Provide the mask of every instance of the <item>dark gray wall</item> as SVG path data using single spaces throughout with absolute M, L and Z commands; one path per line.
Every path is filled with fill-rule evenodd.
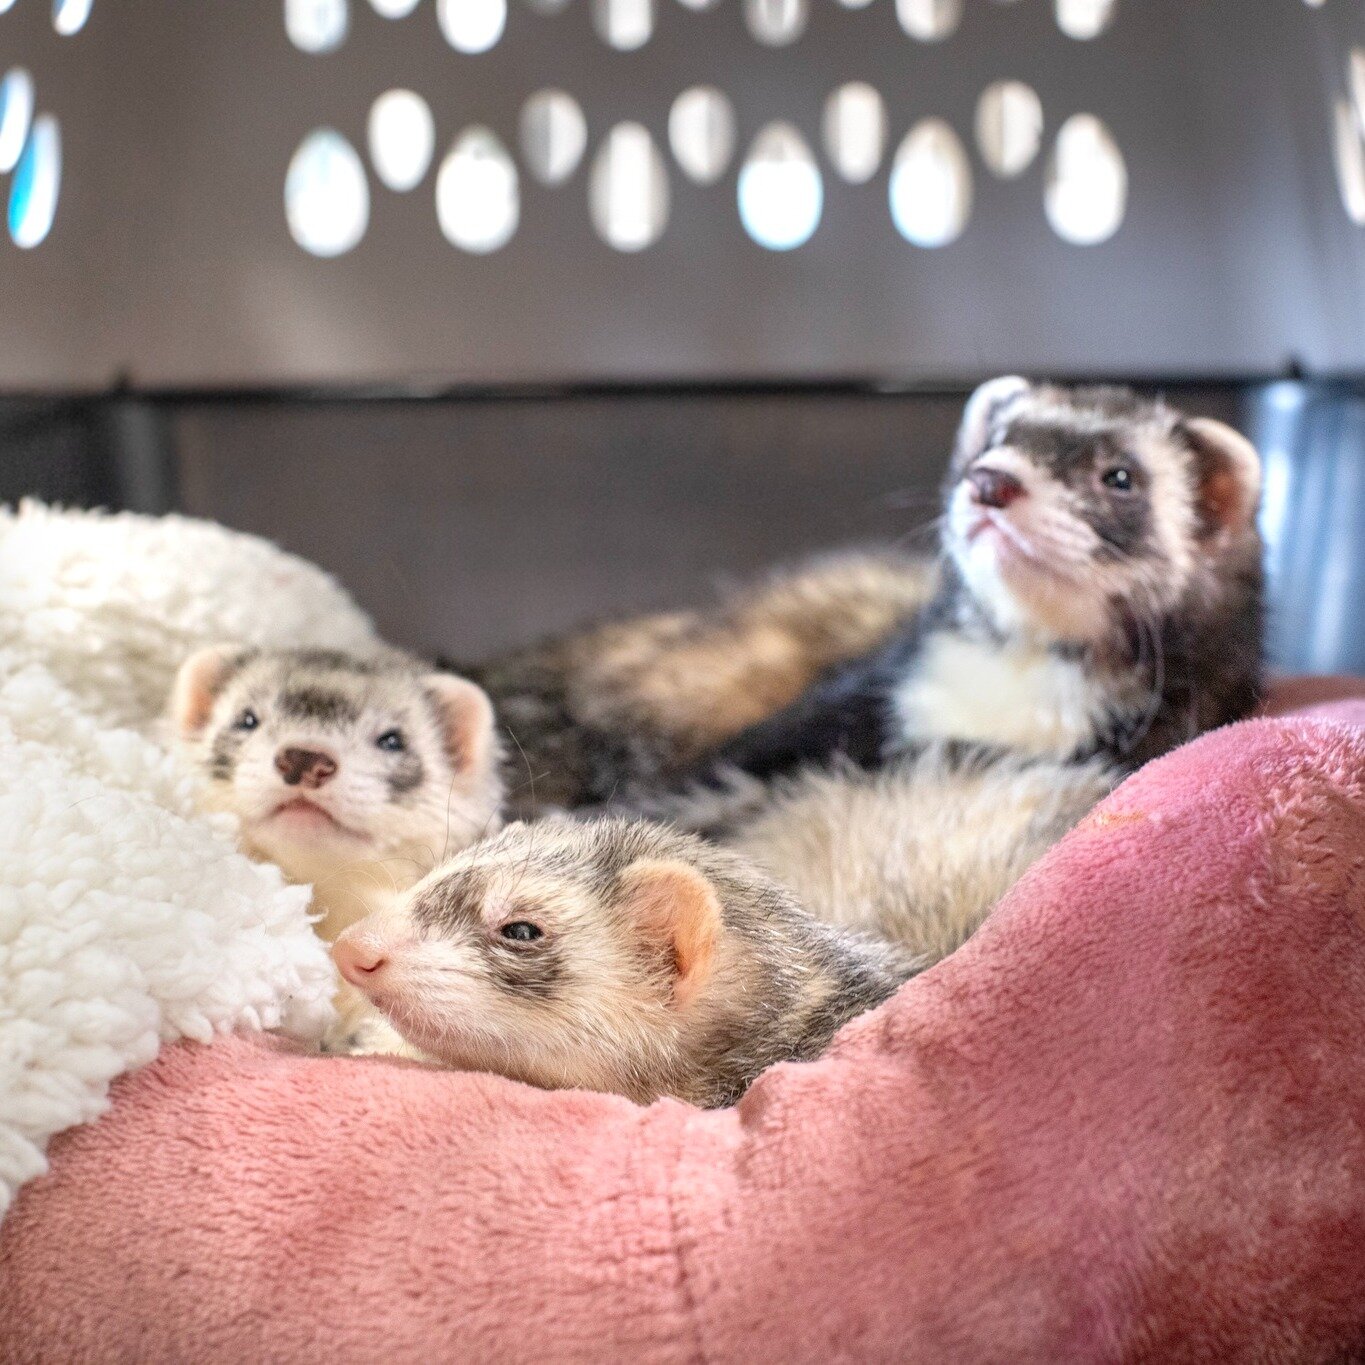
M 51 33 L 47 0 L 20 0 L 0 21 L 5 57 L 33 67 L 41 106 L 61 116 L 66 146 L 65 192 L 51 239 L 29 254 L 0 243 L 0 388 L 100 387 L 122 377 L 139 387 L 821 377 L 956 379 L 1002 370 L 1244 376 L 1279 372 L 1290 357 L 1319 372 L 1365 367 L 1365 234 L 1342 210 L 1330 163 L 1329 118 L 1351 43 L 1365 43 L 1365 10 L 1352 0 L 1312 9 L 1296 0 L 1121 0 L 1113 30 L 1086 44 L 1062 36 L 1045 0 L 969 1 L 962 29 L 940 45 L 915 44 L 898 29 L 890 0 L 856 11 L 814 0 L 808 32 L 792 47 L 766 50 L 746 34 L 735 0 L 701 13 L 659 0 L 657 36 L 637 53 L 613 53 L 593 32 L 586 0 L 548 18 L 513 0 L 506 38 L 483 57 L 457 55 L 439 37 L 432 0 L 396 23 L 352 0 L 352 36 L 335 55 L 305 56 L 286 41 L 279 0 L 97 0 L 85 31 L 65 40 Z M 1093 248 L 1064 245 L 1042 212 L 1042 159 L 1015 183 L 992 181 L 975 155 L 976 207 L 964 237 L 941 251 L 916 249 L 897 236 L 886 207 L 887 167 L 865 187 L 842 186 L 825 163 L 826 217 L 809 245 L 784 255 L 764 251 L 746 238 L 735 215 L 735 171 L 710 190 L 689 186 L 672 165 L 674 216 L 659 245 L 632 258 L 602 245 L 588 224 L 585 167 L 563 189 L 540 189 L 523 173 L 522 227 L 507 249 L 480 259 L 452 248 L 437 231 L 431 176 L 408 197 L 377 186 L 369 234 L 354 252 L 331 262 L 306 257 L 286 232 L 281 191 L 289 157 L 310 128 L 332 124 L 361 146 L 369 102 L 396 83 L 421 90 L 436 110 L 439 156 L 465 125 L 486 121 L 512 147 L 521 100 L 545 84 L 565 85 L 587 108 L 592 148 L 615 119 L 641 118 L 662 145 L 670 99 L 690 83 L 713 81 L 737 101 L 742 145 L 770 118 L 791 118 L 817 147 L 819 108 L 830 88 L 851 77 L 873 81 L 889 99 L 893 143 L 923 114 L 942 114 L 968 139 L 974 102 L 988 81 L 1005 75 L 1031 80 L 1044 98 L 1049 138 L 1068 114 L 1090 110 L 1109 122 L 1128 160 L 1129 216 L 1115 239 Z
M 184 510 L 267 536 L 331 569 L 351 588 L 395 643 L 469 657 L 604 613 L 676 605 L 704 598 L 717 582 L 817 548 L 864 540 L 892 540 L 932 550 L 938 486 L 963 400 L 958 392 L 886 395 L 814 390 L 782 393 L 643 393 L 473 402 L 305 403 L 203 401 L 168 408 Z M 1177 389 L 1172 396 L 1194 410 L 1239 420 L 1239 401 L 1229 390 Z

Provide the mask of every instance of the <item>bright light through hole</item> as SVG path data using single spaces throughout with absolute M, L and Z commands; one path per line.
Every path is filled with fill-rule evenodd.
M 8 227 L 12 239 L 20 248 L 29 249 L 37 246 L 47 237 L 55 218 L 61 182 L 61 143 L 59 125 L 54 117 L 44 114 L 34 121 L 11 184 L 8 213 Z
M 823 211 L 823 179 L 810 149 L 795 126 L 781 122 L 768 125 L 755 139 L 738 177 L 738 204 L 741 221 L 753 241 L 770 250 L 790 250 L 806 243 L 818 227 Z
M 808 20 L 807 0 L 744 0 L 744 17 L 751 34 L 757 41 L 770 46 L 783 46 L 796 41 L 804 31 Z
M 896 13 L 901 26 L 910 37 L 923 42 L 936 42 L 947 38 L 959 27 L 963 13 L 963 0 L 896 0 Z
M 440 28 L 450 46 L 465 54 L 479 54 L 490 50 L 501 38 L 506 24 L 507 12 L 506 0 L 437 0 L 437 15 Z
M 286 219 L 292 236 L 300 247 L 318 257 L 336 257 L 354 248 L 363 237 L 369 222 L 369 190 L 361 158 L 345 137 L 331 129 L 319 129 L 308 135 L 294 154 L 287 173 L 284 192 Z
M 664 162 L 648 131 L 641 124 L 628 122 L 615 125 L 594 157 L 589 190 L 590 213 L 597 232 L 611 247 L 624 252 L 641 251 L 656 242 L 666 226 L 670 203 L 669 182 Z
M 520 136 L 523 155 L 532 174 L 543 183 L 552 185 L 562 183 L 577 169 L 586 148 L 587 136 L 586 122 L 580 106 L 572 96 L 562 90 L 546 89 L 532 95 L 523 107 L 520 120 Z
M 692 180 L 700 184 L 712 184 L 724 174 L 733 156 L 736 132 L 734 109 L 728 97 L 721 91 L 712 87 L 695 87 L 681 93 L 674 102 L 670 111 L 668 127 L 670 147 L 681 168 Z
M 348 0 L 285 0 L 284 10 L 286 33 L 295 47 L 307 53 L 323 53 L 332 51 L 341 46 L 347 35 L 349 24 Z
M 31 76 L 23 68 L 13 68 L 0 83 L 0 175 L 10 172 L 18 162 L 28 135 L 34 108 L 34 88 Z
M 382 17 L 390 19 L 399 19 L 405 17 L 415 9 L 420 0 L 370 0 L 373 9 Z
M 1069 119 L 1059 131 L 1046 173 L 1045 210 L 1053 229 L 1065 240 L 1078 245 L 1097 245 L 1116 233 L 1125 216 L 1127 195 L 1127 173 L 1122 154 L 1105 124 L 1091 114 L 1078 114 Z
M 396 89 L 384 93 L 375 100 L 369 115 L 367 132 L 371 161 L 379 178 L 388 188 L 400 192 L 410 191 L 419 184 L 430 166 L 434 150 L 435 136 L 434 120 L 430 108 L 421 96 L 410 90 Z
M 929 118 L 922 121 L 906 135 L 895 155 L 889 188 L 890 209 L 899 233 L 914 245 L 929 248 L 944 247 L 958 238 L 967 225 L 972 205 L 972 178 L 966 151 L 952 127 L 940 119 Z
M 1347 214 L 1355 224 L 1365 226 L 1365 135 L 1347 101 L 1338 99 L 1333 110 L 1334 158 L 1340 194 Z
M 1012 178 L 1022 173 L 1034 160 L 1040 147 L 1043 133 L 1043 110 L 1038 95 L 1030 86 L 1018 81 L 1001 81 L 993 84 L 984 91 L 978 103 L 976 115 L 976 137 L 982 157 L 989 169 L 1000 178 Z
M 90 16 L 94 0 L 54 0 L 52 22 L 57 33 L 64 36 L 70 36 L 77 33 L 83 28 Z
M 484 254 L 500 249 L 513 237 L 519 222 L 519 182 L 515 165 L 496 135 L 485 127 L 472 127 L 461 135 L 441 165 L 436 184 L 437 215 L 442 232 L 453 245 L 471 253 Z
M 841 176 L 850 183 L 861 184 L 871 179 L 881 165 L 886 138 L 886 111 L 881 95 L 873 86 L 861 82 L 851 82 L 836 89 L 826 101 L 822 129 L 827 154 Z
M 1055 7 L 1056 22 L 1063 33 L 1074 39 L 1086 41 L 1096 38 L 1111 25 L 1118 0 L 1056 0 Z
M 653 0 L 593 0 L 593 20 L 600 37 L 612 47 L 621 51 L 630 51 L 642 47 L 651 37 L 654 25 Z

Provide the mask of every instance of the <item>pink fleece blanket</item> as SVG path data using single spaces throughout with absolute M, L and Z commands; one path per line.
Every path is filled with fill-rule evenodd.
M 775 1068 L 732 1111 L 702 1113 L 669 1101 L 645 1110 L 609 1096 L 539 1092 L 499 1079 L 395 1063 L 302 1057 L 257 1039 L 177 1048 L 121 1083 L 110 1115 L 55 1142 L 52 1175 L 27 1186 L 0 1235 L 0 1358 L 7 1362 L 737 1361 L 1345 1361 L 1365 1353 L 1365 703 L 1302 718 L 1254 721 L 1206 737 L 1134 777 L 1027 877 L 967 947 L 845 1031 L 820 1063 Z

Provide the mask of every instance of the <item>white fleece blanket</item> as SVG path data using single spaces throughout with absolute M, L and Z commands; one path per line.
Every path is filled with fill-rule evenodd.
M 114 1077 L 153 1058 L 161 1043 L 242 1029 L 280 1028 L 315 1038 L 331 1017 L 332 968 L 308 920 L 309 889 L 287 886 L 276 869 L 252 863 L 235 850 L 230 817 L 202 818 L 193 810 L 190 781 L 163 744 L 160 717 L 175 669 L 188 651 L 217 641 L 338 647 L 360 652 L 381 648 L 369 621 L 322 571 L 258 539 L 192 520 L 64 512 L 27 504 L 16 513 L 0 508 L 0 1215 L 25 1181 L 45 1171 L 44 1148 L 53 1134 L 102 1112 Z

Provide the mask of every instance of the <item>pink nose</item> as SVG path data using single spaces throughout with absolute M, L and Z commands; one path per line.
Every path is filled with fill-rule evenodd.
M 972 487 L 974 499 L 984 507 L 1004 509 L 1026 493 L 1024 485 L 1017 477 L 1005 471 L 985 466 L 978 466 L 967 473 L 967 478 Z
M 384 950 L 367 937 L 349 934 L 345 934 L 335 942 L 331 951 L 334 962 L 344 979 L 361 990 L 368 990 L 373 988 L 389 960 Z

